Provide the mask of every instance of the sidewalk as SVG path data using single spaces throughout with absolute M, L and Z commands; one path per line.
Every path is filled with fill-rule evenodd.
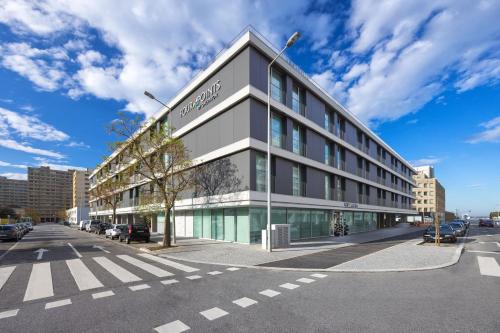
M 155 254 L 173 259 L 202 263 L 274 269 L 344 271 L 392 271 L 437 268 L 458 260 L 463 244 L 449 245 L 438 248 L 432 246 L 420 245 L 422 228 L 412 227 L 406 224 L 401 224 L 396 227 L 342 237 L 331 237 L 301 242 L 294 242 L 290 248 L 284 249 L 277 249 L 270 253 L 261 249 L 261 245 L 246 245 L 209 240 L 191 239 L 179 239 L 176 247 L 170 249 L 155 251 Z M 337 264 L 335 261 L 343 256 L 348 259 Z

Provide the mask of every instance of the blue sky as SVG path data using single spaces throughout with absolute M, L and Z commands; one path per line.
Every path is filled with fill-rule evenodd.
M 106 126 L 121 110 L 151 116 L 159 107 L 142 94 L 147 89 L 166 102 L 245 27 L 250 24 L 276 45 L 282 45 L 294 30 L 301 30 L 302 38 L 286 54 L 333 96 L 364 121 L 404 157 L 416 165 L 432 164 L 447 193 L 447 209 L 483 214 L 500 207 L 500 36 L 500 0 L 468 1 L 464 0 L 404 1 L 230 1 L 118 1 L 49 0 L 43 1 L 5 0 L 0 5 L 0 174 L 13 178 L 25 178 L 27 166 L 49 165 L 55 168 L 95 167 L 108 152 L 106 144 L 114 139 L 107 134 Z

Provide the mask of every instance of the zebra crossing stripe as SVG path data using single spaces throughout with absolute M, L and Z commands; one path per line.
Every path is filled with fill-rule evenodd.
M 27 301 L 49 297 L 54 296 L 52 278 L 50 263 L 48 262 L 43 263 L 33 264 L 32 270 L 30 276 L 27 288 L 24 297 L 23 301 Z
M 141 281 L 142 279 L 134 274 L 126 270 L 105 257 L 94 257 L 93 259 L 102 267 L 122 282 L 126 283 L 131 282 Z
M 0 268 L 0 291 L 4 285 L 7 281 L 13 272 L 15 270 L 16 266 L 10 266 L 8 267 Z
M 80 291 L 86 290 L 103 287 L 103 285 L 87 267 L 80 259 L 72 259 L 70 260 L 66 260 L 66 263 Z
M 174 274 L 142 261 L 130 256 L 126 255 L 117 255 L 117 257 L 125 261 L 130 264 L 140 268 L 147 272 L 152 274 L 158 277 L 162 277 L 173 276 Z
M 165 258 L 155 256 L 150 254 L 144 253 L 139 255 L 150 260 L 155 261 L 160 263 L 174 268 L 185 272 L 194 272 L 199 270 L 200 269 L 196 268 L 185 265 L 169 260 Z
M 500 277 L 500 266 L 495 259 L 496 258 L 490 257 L 486 257 L 478 256 L 477 258 L 480 271 L 481 275 Z

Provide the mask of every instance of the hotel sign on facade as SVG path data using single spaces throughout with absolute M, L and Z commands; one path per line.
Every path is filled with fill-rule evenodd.
M 207 105 L 212 101 L 218 97 L 218 93 L 221 88 L 221 81 L 217 80 L 207 89 L 204 90 L 194 98 L 194 101 L 188 103 L 180 110 L 180 114 L 181 118 L 185 116 L 189 113 L 194 110 L 200 110 Z

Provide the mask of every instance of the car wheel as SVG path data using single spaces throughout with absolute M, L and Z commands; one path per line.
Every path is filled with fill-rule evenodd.
M 126 243 L 129 244 L 130 244 L 130 239 L 128 236 L 126 239 Z
M 148 243 L 150 242 L 150 238 L 146 238 L 145 242 Z
M 122 242 L 123 240 L 120 236 L 119 238 L 119 242 Z

